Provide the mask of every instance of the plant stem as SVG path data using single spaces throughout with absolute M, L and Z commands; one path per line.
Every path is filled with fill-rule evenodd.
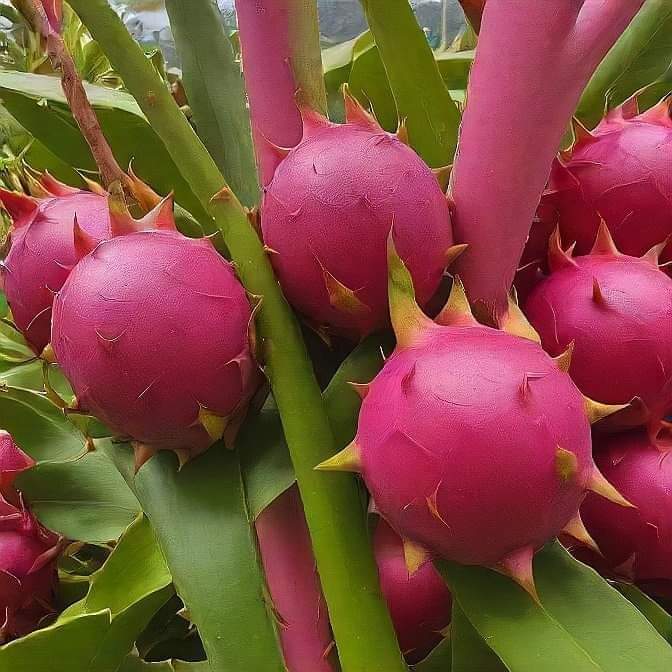
M 642 5 L 645 0 L 544 0 L 489 0 L 485 5 L 477 50 L 470 77 L 468 103 L 463 117 L 458 154 L 452 175 L 452 192 L 456 207 L 454 226 L 456 241 L 470 245 L 455 266 L 481 319 L 494 323 L 506 309 L 507 297 L 538 203 L 564 132 L 588 79 L 606 53 Z
M 405 670 L 387 609 L 381 597 L 365 519 L 355 480 L 346 475 L 323 474 L 314 470 L 315 465 L 338 450 L 297 322 L 280 290 L 260 240 L 248 222 L 245 212 L 149 61 L 105 0 L 69 0 L 72 6 L 109 58 L 202 203 L 211 208 L 244 284 L 250 292 L 263 297 L 257 323 L 266 359 L 266 368 L 281 417 L 304 505 L 318 567 L 344 672 L 400 672 Z

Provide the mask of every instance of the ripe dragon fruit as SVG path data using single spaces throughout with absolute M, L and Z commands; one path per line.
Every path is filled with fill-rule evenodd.
M 665 442 L 652 442 L 644 431 L 636 431 L 615 435 L 600 436 L 596 444 L 595 459 L 606 478 L 635 505 L 635 509 L 623 509 L 590 494 L 582 504 L 581 512 L 587 528 L 599 547 L 602 555 L 586 558 L 597 568 L 612 576 L 636 583 L 652 594 L 672 598 L 672 453 L 672 440 L 668 435 Z
M 621 106 L 611 111 L 592 133 L 575 122 L 576 144 L 554 162 L 547 189 L 543 196 L 522 259 L 523 272 L 518 274 L 516 284 L 523 294 L 535 281 L 534 274 L 536 267 L 544 266 L 548 237 L 558 225 L 565 245 L 576 243 L 576 253 L 583 256 L 589 252 L 601 221 L 605 221 L 619 249 L 627 255 L 640 256 L 672 235 L 672 178 L 669 168 L 672 157 L 672 120 L 670 116 L 671 97 L 641 114 L 638 109 L 637 98 L 633 97 Z M 672 261 L 672 244 L 668 244 L 661 252 L 661 261 Z
M 0 643 L 22 636 L 36 629 L 44 618 L 54 613 L 54 593 L 57 579 L 56 560 L 61 548 L 60 538 L 40 525 L 23 503 L 23 499 L 13 486 L 15 476 L 34 465 L 33 461 L 18 448 L 8 433 L 0 430 Z
M 81 232 L 99 242 L 109 237 L 110 226 L 106 199 L 102 195 L 68 187 L 46 174 L 40 180 L 46 195 L 38 199 L 19 193 L 0 189 L 0 201 L 14 220 L 10 235 L 11 246 L 8 255 L 0 267 L 3 286 L 16 325 L 23 334 L 33 350 L 39 355 L 50 341 L 51 317 L 54 296 L 61 288 L 77 260 L 77 239 Z
M 573 343 L 574 349 L 570 373 L 583 393 L 604 403 L 624 405 L 637 396 L 638 404 L 609 421 L 624 426 L 646 423 L 653 437 L 660 427 L 661 421 L 672 406 L 672 280 L 658 269 L 658 257 L 664 244 L 656 246 L 642 258 L 623 255 L 617 250 L 606 226 L 602 223 L 590 255 L 574 257 L 562 250 L 558 234 L 553 234 L 549 251 L 550 275 L 535 288 L 524 306 L 525 313 L 540 335 L 543 346 L 552 355 L 557 355 Z
M 272 180 L 264 189 L 261 222 L 264 241 L 271 254 L 271 260 L 287 298 L 313 325 L 330 327 L 334 332 L 352 337 L 361 337 L 386 325 L 388 318 L 385 276 L 385 240 L 393 227 L 395 242 L 415 281 L 420 302 L 423 306 L 436 291 L 449 260 L 452 241 L 448 203 L 436 176 L 413 151 L 396 136 L 388 133 L 346 92 L 346 124 L 335 124 L 309 110 L 303 110 L 304 131 L 302 141 L 279 162 Z
M 424 561 L 414 572 L 408 570 L 403 541 L 384 520 L 380 518 L 375 531 L 373 541 L 374 551 L 380 577 L 382 592 L 389 608 L 401 650 L 409 664 L 416 663 L 425 658 L 442 639 L 451 619 L 451 595 L 442 578 L 429 560 Z
M 229 437 L 236 429 L 246 405 L 254 391 L 257 369 L 251 353 L 248 330 L 251 323 L 251 307 L 231 265 L 218 255 L 209 239 L 189 239 L 177 232 L 172 212 L 172 197 L 168 197 L 139 222 L 132 219 L 121 198 L 110 196 L 111 239 L 96 245 L 96 240 L 88 240 L 91 252 L 79 262 L 54 300 L 52 344 L 56 359 L 75 391 L 78 408 L 94 414 L 119 436 L 134 440 L 137 469 L 159 449 L 174 449 L 182 463 L 207 449 L 216 439 Z
M 409 274 L 392 249 L 390 256 L 390 300 L 392 321 L 397 338 L 397 348 L 370 385 L 360 413 L 357 435 L 352 445 L 319 467 L 360 472 L 381 514 L 401 536 L 429 552 L 460 563 L 492 567 L 510 575 L 533 595 L 532 558 L 535 550 L 563 531 L 588 539 L 577 512 L 587 490 L 594 490 L 624 505 L 629 505 L 599 472 L 592 459 L 590 423 L 615 409 L 589 400 L 580 393 L 567 373 L 567 355 L 555 361 L 541 348 L 517 306 L 512 302 L 499 330 L 480 325 L 474 320 L 459 280 L 454 283 L 450 299 L 434 323 L 416 305 Z

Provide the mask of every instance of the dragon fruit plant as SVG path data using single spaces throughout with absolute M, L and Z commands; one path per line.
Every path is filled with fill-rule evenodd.
M 5 642 L 26 635 L 41 626 L 48 617 L 55 615 L 55 591 L 57 580 L 56 561 L 61 550 L 61 541 L 59 537 L 42 526 L 26 506 L 21 495 L 14 487 L 14 481 L 17 475 L 35 465 L 33 460 L 22 451 L 7 432 L 0 431 L 0 608 L 3 622 L 0 628 L 0 642 Z
M 161 198 L 116 162 L 130 142 L 105 115 L 106 137 L 68 53 L 61 0 L 13 0 L 41 37 L 75 120 L 99 168 L 101 183 L 84 192 L 43 175 L 37 196 L 0 192 L 13 223 L 1 272 L 11 319 L 37 356 L 62 369 L 75 397 L 52 410 L 50 393 L 0 386 L 0 423 L 7 407 L 49 425 L 55 453 L 71 440 L 95 452 L 32 471 L 38 492 L 51 467 L 64 474 L 62 496 L 98 501 L 80 475 L 113 466 L 124 476 L 155 534 L 138 553 L 158 544 L 155 563 L 169 570 L 189 628 L 212 672 L 407 672 L 475 665 L 519 671 L 568 668 L 579 672 L 669 669 L 672 650 L 645 617 L 666 628 L 661 612 L 640 595 L 642 613 L 556 543 L 558 537 L 610 581 L 636 584 L 658 599 L 670 597 L 668 453 L 672 394 L 672 281 L 666 271 L 670 253 L 669 103 L 638 110 L 635 97 L 610 112 L 592 132 L 575 122 L 575 145 L 557 153 L 590 77 L 637 14 L 628 42 L 645 41 L 639 10 L 658 0 L 462 0 L 466 16 L 479 35 L 465 103 L 458 108 L 441 77 L 450 77 L 451 59 L 433 54 L 406 0 L 361 0 L 372 34 L 352 44 L 352 62 L 338 66 L 358 83 L 342 86 L 343 118 L 327 106 L 315 0 L 237 0 L 239 60 L 210 0 L 166 0 L 180 55 L 190 107 L 178 108 L 165 83 L 105 0 L 69 1 L 138 104 L 133 119 L 171 155 L 177 203 L 198 203 L 203 230 L 221 233 L 221 248 L 208 238 L 187 238 L 176 229 L 173 194 Z M 161 662 L 150 645 L 172 603 L 158 600 L 170 578 L 149 592 L 136 567 L 124 576 L 107 563 L 90 581 L 90 593 L 46 631 L 24 638 L 54 613 L 55 562 L 61 540 L 39 524 L 16 489 L 13 478 L 33 465 L 6 433 L 0 443 L 0 602 L 5 611 L 0 660 L 32 667 L 37 650 L 71 628 L 92 627 L 70 647 L 64 669 L 134 669 Z M 382 87 L 400 117 L 395 133 L 375 119 Z M 221 143 L 237 131 L 253 140 L 258 176 L 240 174 L 252 160 L 252 146 Z M 520 306 L 510 288 L 522 264 L 530 279 Z M 257 208 L 228 186 L 261 184 Z M 320 350 L 302 336 L 304 325 L 334 339 Z M 374 81 L 356 80 L 364 57 L 381 65 Z M 47 505 L 61 501 L 52 482 L 41 491 Z M 338 371 L 324 392 L 316 380 L 325 371 Z M 119 609 L 121 591 L 136 608 Z M 275 431 L 263 423 L 277 408 Z M 180 657 L 161 634 L 169 658 Z M 105 589 L 116 596 L 100 605 Z

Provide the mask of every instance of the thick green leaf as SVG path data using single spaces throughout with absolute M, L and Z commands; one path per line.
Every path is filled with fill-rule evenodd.
M 456 601 L 453 605 L 450 630 L 452 647 L 452 672 L 506 672 L 507 668 L 493 651 L 484 641 L 465 616 L 458 603 Z M 422 670 L 422 672 L 429 672 L 429 670 Z
M 209 0 L 191 0 L 187 4 L 181 0 L 166 0 L 166 7 L 182 67 L 182 78 L 198 134 L 225 177 L 229 185 L 244 204 L 250 207 L 259 201 L 259 187 L 245 94 L 239 65 L 236 63 L 232 45 L 226 33 L 215 5 Z M 198 44 L 207 45 L 207 48 L 194 48 Z
M 136 656 L 128 656 L 120 668 L 118 672 L 211 672 L 211 668 L 207 662 L 186 662 L 177 660 L 172 662 L 147 663 Z
M 53 404 L 45 397 L 33 391 L 5 386 L 0 386 L 0 426 L 12 434 L 20 447 L 34 459 L 39 462 L 66 460 L 82 455 L 85 442 L 84 436 L 69 422 L 60 409 Z
M 96 451 L 85 455 L 81 460 L 58 463 L 43 463 L 21 475 L 17 483 L 30 504 L 33 511 L 44 525 L 60 533 L 66 538 L 94 543 L 115 540 L 137 516 L 141 506 L 105 452 Z
M 172 594 L 170 574 L 160 551 L 153 531 L 147 519 L 141 516 L 129 526 L 116 547 L 101 569 L 92 575 L 89 592 L 83 600 L 71 606 L 59 617 L 57 624 L 62 623 L 107 609 L 111 612 L 112 621 L 91 668 L 98 672 L 115 672 L 132 647 L 135 640 L 156 612 Z
M 509 579 L 490 570 L 478 567 L 466 567 L 451 563 L 439 563 L 438 567 L 449 583 L 454 599 L 479 634 L 512 672 L 539 672 L 540 667 L 546 672 L 601 672 L 601 668 L 590 657 L 550 614 L 534 603 L 520 587 Z
M 607 55 L 591 79 L 580 101 L 577 114 L 584 124 L 592 128 L 599 122 L 606 108 L 610 109 L 620 104 L 638 90 L 660 77 L 670 65 L 672 58 L 672 4 L 667 0 L 647 0 L 642 9 Z
M 214 225 L 189 187 L 158 137 L 149 125 L 133 98 L 127 93 L 86 83 L 86 91 L 95 109 L 103 130 L 119 162 L 123 167 L 133 160 L 134 171 L 161 193 L 174 191 L 177 202 L 194 215 L 209 233 L 214 232 Z M 92 171 L 96 169 L 89 149 L 70 113 L 57 78 L 36 74 L 0 71 L 0 94 L 7 109 L 23 126 L 52 152 L 72 166 L 78 169 Z M 194 228 L 185 232 L 195 236 L 201 233 Z
M 99 672 L 99 668 L 92 666 L 110 627 L 110 613 L 108 609 L 95 614 L 87 614 L 64 623 L 58 623 L 0 647 L 0 672 L 78 672 L 88 670 Z
M 672 644 L 672 616 L 655 601 L 635 586 L 630 584 L 619 583 L 616 587 L 647 619 L 656 629 L 662 637 Z
M 452 163 L 455 152 L 461 115 L 442 78 L 426 38 L 407 0 L 361 0 L 387 75 L 396 104 L 399 118 L 406 121 L 410 144 L 431 167 L 439 167 Z
M 451 672 L 452 668 L 452 646 L 451 637 L 445 637 L 439 644 L 423 661 L 413 666 L 413 672 Z M 487 672 L 485 669 L 483 672 Z
M 565 670 L 615 672 L 630 672 L 635 669 L 650 672 L 663 672 L 672 666 L 672 649 L 635 607 L 591 569 L 573 559 L 557 541 L 541 550 L 535 558 L 535 579 L 542 606 L 536 604 L 525 592 L 509 579 L 487 569 L 443 563 L 439 566 L 447 579 L 459 606 L 481 637 L 513 672 L 537 671 L 542 660 L 545 672 Z
M 398 123 L 397 108 L 379 52 L 370 31 L 366 31 L 354 39 L 323 51 L 323 63 L 331 117 L 334 121 L 342 121 L 344 110 L 339 88 L 347 81 L 353 94 L 367 107 L 371 107 L 382 126 L 389 131 L 395 131 Z M 435 51 L 434 56 L 444 82 L 449 89 L 452 99 L 463 103 L 469 72 L 474 54 L 473 50 L 459 53 L 443 51 Z
M 602 669 L 612 672 L 629 672 L 636 669 L 658 672 L 672 669 L 672 648 L 637 609 L 593 570 L 575 560 L 559 543 L 555 542 L 544 548 L 538 555 L 535 565 L 535 573 L 538 591 L 544 608 L 553 616 Z
M 273 620 L 265 602 L 263 577 L 259 568 L 255 542 L 247 509 L 237 453 L 217 445 L 178 472 L 176 456 L 165 452 L 157 454 L 134 476 L 132 453 L 128 447 L 102 442 L 140 501 L 153 526 L 179 595 L 187 606 L 192 620 L 198 628 L 213 672 L 225 672 L 238 669 L 259 672 L 281 672 L 284 668 L 276 638 Z

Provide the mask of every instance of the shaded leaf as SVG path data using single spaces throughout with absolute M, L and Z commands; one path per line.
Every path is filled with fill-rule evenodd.
M 5 386 L 0 386 L 0 426 L 12 434 L 20 447 L 34 459 L 39 462 L 65 460 L 77 457 L 83 453 L 85 440 L 83 435 L 69 422 L 60 409 L 53 404 L 45 397 L 33 391 Z
M 105 447 L 135 493 L 151 521 L 171 573 L 177 592 L 189 610 L 190 618 L 197 626 L 213 670 L 242 669 L 258 672 L 281 672 L 284 668 L 276 639 L 272 617 L 265 604 L 263 577 L 259 567 L 255 542 L 246 505 L 237 453 L 217 445 L 178 472 L 176 456 L 165 452 L 157 454 L 134 475 L 133 458 L 130 448 L 103 441 Z
M 456 601 L 453 605 L 451 624 L 452 660 L 452 672 L 507 672 L 507 668 L 493 651 L 484 641 L 465 616 Z
M 672 644 L 672 616 L 655 601 L 634 585 L 620 583 L 615 586 L 647 619 L 656 629 L 662 637 Z
M 57 463 L 42 463 L 20 476 L 18 486 L 24 493 L 34 513 L 44 525 L 70 539 L 95 543 L 116 540 L 126 527 L 131 524 L 140 511 L 141 506 L 105 452 L 95 451 L 76 461 Z
M 451 672 L 452 668 L 451 637 L 446 637 L 436 647 L 424 660 L 412 667 L 414 672 Z M 487 672 L 485 669 L 483 672 Z

